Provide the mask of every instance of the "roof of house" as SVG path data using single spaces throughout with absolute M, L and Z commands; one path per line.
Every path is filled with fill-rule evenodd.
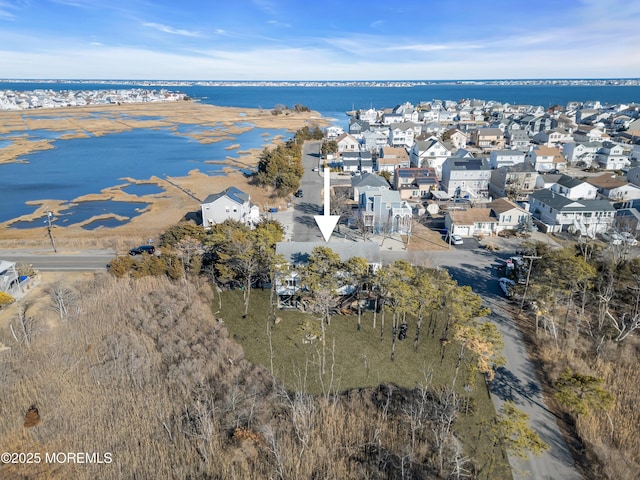
M 306 264 L 310 255 L 315 247 L 328 247 L 340 256 L 341 261 L 345 262 L 353 257 L 362 257 L 367 259 L 369 263 L 381 263 L 379 245 L 375 242 L 326 242 L 319 241 L 315 242 L 278 242 L 276 245 L 276 254 L 282 254 L 289 263 L 293 265 L 297 265 Z
M 523 212 L 526 211 L 513 202 L 506 198 L 502 197 L 503 198 L 498 198 L 491 202 L 486 205 L 489 208 L 495 213 L 500 214 L 506 212 L 510 210 L 516 209 Z
M 556 183 L 563 186 L 567 188 L 573 188 L 583 184 L 587 182 L 584 181 L 576 178 L 569 175 L 561 174 L 560 178 L 556 181 Z
M 394 158 L 394 159 L 398 158 L 402 159 L 403 158 L 408 158 L 408 154 L 405 148 L 397 147 L 386 146 L 381 148 L 381 158 Z
M 560 151 L 558 148 L 554 147 L 548 147 L 544 145 L 540 145 L 535 148 L 534 151 L 535 152 L 537 156 L 552 156 L 561 155 Z
M 623 177 L 618 176 L 610 173 L 605 173 L 601 175 L 594 177 L 590 177 L 587 181 L 592 185 L 598 188 L 608 189 L 615 188 L 627 185 L 629 182 Z
M 544 204 L 556 210 L 569 211 L 613 211 L 615 210 L 611 203 L 605 200 L 572 200 L 562 195 L 556 193 L 548 189 L 541 189 L 534 192 L 530 195 L 530 199 L 535 199 Z
M 452 210 L 447 213 L 455 225 L 471 225 L 475 223 L 496 223 L 496 218 L 491 216 L 491 208 L 471 208 L 466 210 Z
M 361 175 L 356 175 L 351 178 L 351 186 L 354 187 L 378 186 L 383 187 L 390 188 L 389 184 L 385 178 L 379 175 L 372 173 L 365 173 Z
M 451 170 L 466 170 L 471 171 L 486 170 L 490 170 L 490 166 L 485 158 L 468 158 L 458 159 L 453 157 L 449 157 L 445 162 L 445 164 L 448 164 Z
M 502 130 L 498 128 L 488 127 L 484 127 L 486 128 L 478 128 L 477 131 L 477 135 L 480 136 L 503 136 L 504 134 Z
M 249 201 L 250 199 L 249 195 L 235 187 L 230 187 L 222 192 L 216 194 L 212 194 L 206 197 L 202 203 L 211 203 L 224 196 L 239 204 L 243 204 Z

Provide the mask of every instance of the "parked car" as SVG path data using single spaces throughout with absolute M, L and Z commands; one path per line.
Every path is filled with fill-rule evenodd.
M 304 190 L 301 189 L 297 190 L 294 194 L 295 197 L 299 198 L 303 197 L 303 191 Z
M 499 279 L 499 285 L 505 295 L 505 296 L 509 297 L 513 296 L 512 287 L 515 286 L 515 282 L 508 278 L 504 277 Z
M 603 241 L 604 240 L 612 245 L 621 245 L 623 242 L 623 237 L 619 234 L 615 232 L 606 232 L 602 234 Z
M 621 232 L 620 235 L 623 239 L 624 242 L 628 245 L 633 246 L 637 246 L 638 244 L 638 240 L 629 232 Z
M 316 167 L 314 167 L 313 169 L 312 167 L 312 172 L 317 172 L 320 170 Z
M 133 256 L 145 254 L 147 254 L 151 255 L 155 253 L 155 247 L 150 245 L 144 245 L 134 248 L 130 249 L 129 254 Z
M 463 239 L 460 235 L 456 234 L 447 234 L 445 241 L 448 243 L 455 245 L 461 245 L 464 243 Z

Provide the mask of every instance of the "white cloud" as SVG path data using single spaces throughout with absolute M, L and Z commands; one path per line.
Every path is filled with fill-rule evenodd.
M 177 29 L 167 25 L 150 22 L 145 22 L 147 23 L 143 23 L 143 26 L 161 31 L 162 32 L 170 34 L 175 35 L 190 37 L 203 37 L 199 32 L 182 29 Z

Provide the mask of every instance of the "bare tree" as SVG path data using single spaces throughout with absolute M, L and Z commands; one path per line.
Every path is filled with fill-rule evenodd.
M 52 302 L 52 308 L 58 315 L 61 323 L 65 323 L 68 319 L 70 311 L 77 298 L 76 292 L 61 281 L 57 281 L 48 289 L 48 293 Z

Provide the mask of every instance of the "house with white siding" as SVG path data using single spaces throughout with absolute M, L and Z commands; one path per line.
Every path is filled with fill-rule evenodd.
M 524 162 L 525 158 L 525 153 L 521 151 L 517 150 L 494 150 L 490 152 L 489 160 L 489 164 L 492 169 L 496 169 L 505 166 L 512 166 Z
M 429 139 L 422 141 L 416 141 L 410 150 L 410 163 L 412 167 L 427 167 L 434 168 L 439 176 L 441 171 L 442 165 L 446 159 L 450 157 L 452 153 L 443 142 L 435 137 L 430 137 Z
M 624 176 L 619 176 L 612 173 L 605 173 L 596 177 L 591 177 L 587 180 L 597 191 L 600 197 L 603 198 L 615 201 L 626 201 L 640 199 L 640 187 L 627 181 Z
M 597 188 L 588 181 L 579 179 L 568 175 L 563 174 L 552 184 L 548 188 L 555 192 L 565 196 L 570 199 L 574 200 L 587 199 L 595 199 L 597 195 Z
M 255 226 L 259 221 L 259 207 L 251 204 L 249 195 L 235 187 L 230 187 L 222 192 L 210 195 L 201 203 L 201 211 L 203 227 L 208 229 L 215 224 L 221 223 L 228 219 L 235 220 L 240 222 L 250 227 Z

